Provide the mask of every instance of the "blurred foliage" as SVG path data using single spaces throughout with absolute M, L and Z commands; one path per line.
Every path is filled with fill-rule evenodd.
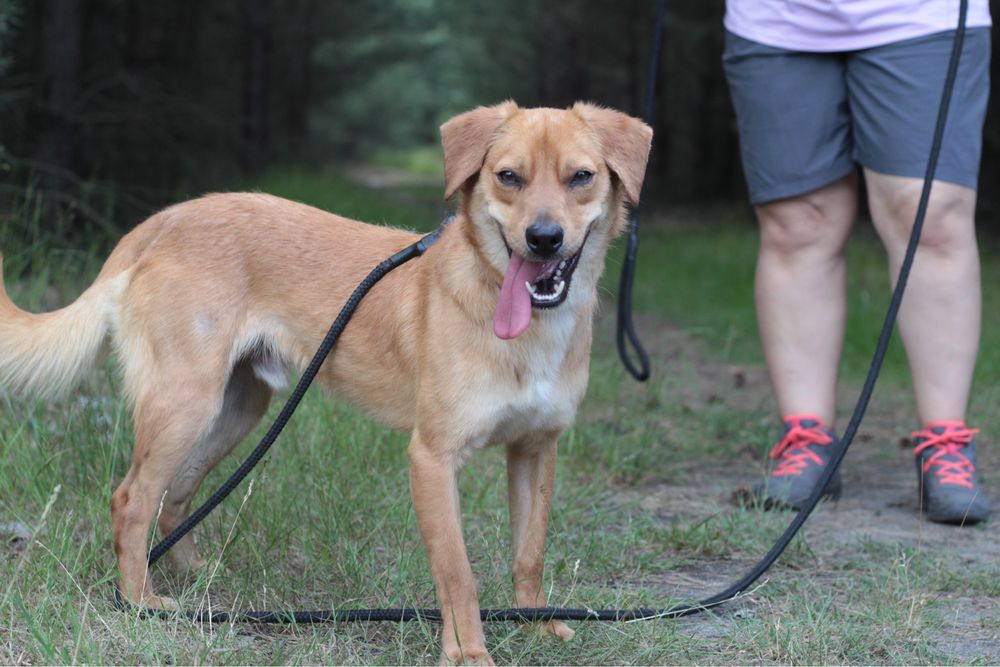
M 20 16 L 20 5 L 11 0 L 7 2 L 0 3 L 0 75 L 3 75 L 12 64 L 13 60 L 10 48 L 16 30 L 19 24 Z
M 639 115 L 645 91 L 655 0 L 496 3 L 483 0 L 360 0 L 345 3 L 311 0 L 0 0 L 0 164 L 0 212 L 28 185 L 57 195 L 51 201 L 80 201 L 76 216 L 83 228 L 96 214 L 128 226 L 164 203 L 210 189 L 230 189 L 280 164 L 320 166 L 380 161 L 386 155 L 437 144 L 439 123 L 462 110 L 511 98 L 526 106 L 565 106 L 583 98 Z M 646 198 L 683 202 L 744 201 L 735 127 L 721 64 L 723 0 L 670 0 L 656 101 L 655 140 Z M 988 123 L 983 182 L 997 179 L 1000 142 L 998 122 Z

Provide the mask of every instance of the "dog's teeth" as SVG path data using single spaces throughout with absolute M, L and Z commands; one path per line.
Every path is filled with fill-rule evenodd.
M 525 286 L 533 300 L 538 303 L 555 302 L 559 300 L 566 289 L 566 282 L 557 274 L 547 281 L 543 281 L 539 284 L 534 284 L 525 280 Z M 551 289 L 552 291 L 539 292 L 540 289 Z
M 564 269 L 565 268 L 567 263 L 566 260 L 564 260 L 559 263 L 558 268 L 560 271 Z

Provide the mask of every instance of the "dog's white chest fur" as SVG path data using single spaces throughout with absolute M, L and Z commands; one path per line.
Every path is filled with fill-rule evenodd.
M 565 365 L 573 338 L 573 319 L 569 313 L 550 313 L 540 322 L 536 320 L 531 326 L 544 326 L 546 335 L 525 346 L 498 341 L 499 345 L 510 347 L 505 360 L 507 365 L 500 368 L 495 377 L 479 380 L 474 404 L 466 405 L 471 430 L 469 444 L 474 448 L 496 443 L 517 441 L 536 433 L 563 430 L 572 423 L 585 387 L 585 382 L 567 381 Z

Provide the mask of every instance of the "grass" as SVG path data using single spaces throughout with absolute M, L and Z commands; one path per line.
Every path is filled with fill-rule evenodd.
M 383 149 L 376 151 L 372 158 L 372 165 L 392 169 L 398 169 L 409 173 L 437 177 L 443 181 L 443 155 L 440 147 L 436 145 L 408 150 L 395 150 Z
M 748 217 L 727 212 L 714 219 L 699 213 L 698 225 L 686 224 L 677 230 L 670 220 L 660 227 L 643 232 L 635 291 L 635 307 L 642 312 L 655 313 L 680 324 L 710 345 L 722 359 L 740 363 L 762 363 L 763 358 L 757 332 L 753 301 L 754 266 L 757 250 L 756 231 Z M 847 249 L 849 317 L 845 338 L 842 371 L 847 382 L 858 382 L 867 370 L 889 301 L 889 280 L 884 253 L 870 228 L 860 225 Z M 894 336 L 885 364 L 885 378 L 895 382 L 908 381 L 908 367 L 898 335 Z M 995 239 L 987 239 L 983 244 L 983 285 L 988 286 L 1000 280 L 1000 266 Z M 984 330 L 988 333 L 1000 325 L 1000 295 L 986 287 L 984 291 Z M 983 345 L 979 369 L 994 376 L 1000 369 L 1000 351 L 995 346 Z
M 563 437 L 547 554 L 546 584 L 553 604 L 580 607 L 659 606 L 707 594 L 739 575 L 775 540 L 789 517 L 728 503 L 728 480 L 712 477 L 721 460 L 756 474 L 775 425 L 767 404 L 737 411 L 726 400 L 705 398 L 705 364 L 759 364 L 750 296 L 755 230 L 744 221 L 691 216 L 665 224 L 656 220 L 645 227 L 636 299 L 647 323 L 681 322 L 703 359 L 656 349 L 656 374 L 648 386 L 636 387 L 621 370 L 606 332 L 595 343 L 590 391 L 577 426 Z M 432 624 L 368 624 L 289 627 L 200 625 L 177 619 L 150 621 L 112 609 L 110 590 L 116 575 L 107 501 L 129 465 L 131 429 L 110 361 L 65 402 L 49 404 L 0 395 L 0 525 L 17 522 L 33 534 L 29 541 L 0 535 L 0 663 L 412 664 L 437 661 L 439 628 Z M 190 608 L 292 608 L 434 606 L 433 588 L 409 500 L 404 435 L 382 428 L 351 409 L 312 393 L 252 478 L 197 529 L 197 539 L 213 565 L 198 574 L 157 567 L 155 584 Z M 826 534 L 810 532 L 797 539 L 763 587 L 748 598 L 701 618 L 626 624 L 578 623 L 576 639 L 565 645 L 503 623 L 487 627 L 488 645 L 499 663 L 569 664 L 756 663 L 938 663 L 970 661 L 945 652 L 933 641 L 956 598 L 997 599 L 996 561 L 987 559 L 948 569 L 950 553 L 889 541 L 849 540 L 831 557 Z M 21 306 L 40 311 L 71 300 L 96 272 L 102 259 L 95 248 L 67 252 L 45 234 L 27 205 L 8 219 L 0 235 L 9 292 Z M 489 450 L 474 456 L 461 477 L 465 534 L 485 607 L 511 604 L 504 466 L 500 451 Z M 364 219 L 432 229 L 443 210 L 436 190 L 421 188 L 371 192 L 338 174 L 281 169 L 252 186 Z M 863 369 L 885 281 L 872 240 L 862 238 L 852 251 L 852 290 L 858 302 L 844 359 L 849 380 Z M 985 431 L 1000 434 L 1000 418 L 991 414 L 1000 369 L 989 351 L 980 366 L 982 389 L 974 405 Z M 984 348 L 994 349 L 1000 307 L 989 294 Z M 237 465 L 229 458 L 205 482 L 205 498 Z M 905 369 L 898 354 L 891 364 L 889 385 L 904 383 Z M 997 284 L 999 265 L 990 259 L 983 284 Z M 982 617 L 984 632 L 996 627 L 996 613 Z M 263 430 L 259 429 L 237 452 L 246 454 Z M 615 279 L 620 248 L 608 271 Z M 664 504 L 655 494 L 675 488 Z
M 375 191 L 356 185 L 340 171 L 334 170 L 317 171 L 304 168 L 281 168 L 268 171 L 255 181 L 247 185 L 245 189 L 258 190 L 303 202 L 349 217 L 378 224 L 386 224 L 419 231 L 431 231 L 440 223 L 447 208 L 439 188 L 417 187 L 388 188 Z

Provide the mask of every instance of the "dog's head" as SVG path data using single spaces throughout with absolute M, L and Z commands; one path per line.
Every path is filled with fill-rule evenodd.
M 481 107 L 451 119 L 441 127 L 445 167 L 446 199 L 461 189 L 463 207 L 485 257 L 503 278 L 494 319 L 494 331 L 501 339 L 515 338 L 529 327 L 532 309 L 556 308 L 565 302 L 582 257 L 599 264 L 590 271 L 592 283 L 596 281 L 608 239 L 623 231 L 625 224 L 624 202 L 638 203 L 652 136 L 652 129 L 641 121 L 616 111 L 580 102 L 568 110 L 519 108 L 512 101 L 491 107 Z

